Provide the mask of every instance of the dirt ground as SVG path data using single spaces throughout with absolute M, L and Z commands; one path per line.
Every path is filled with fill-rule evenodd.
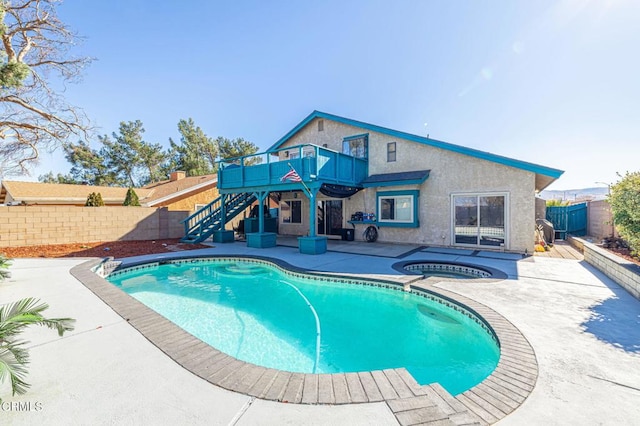
M 49 258 L 72 257 L 113 257 L 118 258 L 149 254 L 157 254 L 162 253 L 206 248 L 211 247 L 200 244 L 188 244 L 180 243 L 178 239 L 162 239 L 164 240 L 144 241 L 123 241 L 101 242 L 80 243 L 18 247 L 0 247 L 0 254 L 4 254 L 7 258 Z

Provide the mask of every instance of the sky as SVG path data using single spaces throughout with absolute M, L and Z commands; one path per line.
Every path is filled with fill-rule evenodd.
M 640 0 L 590 0 L 374 1 L 238 1 L 66 0 L 59 8 L 59 17 L 85 39 L 76 52 L 96 59 L 85 71 L 82 81 L 66 88 L 66 100 L 84 110 L 100 134 L 112 134 L 121 121 L 143 121 L 146 141 L 168 145 L 169 137 L 179 141 L 178 120 L 191 117 L 210 137 L 245 138 L 265 150 L 314 110 L 321 111 L 563 170 L 565 174 L 548 188 L 559 190 L 600 186 L 620 180 L 617 174 L 640 169 Z M 43 153 L 42 164 L 21 180 L 32 180 L 49 171 L 67 173 L 71 167 L 59 151 Z M 90 144 L 98 149 L 97 137 Z

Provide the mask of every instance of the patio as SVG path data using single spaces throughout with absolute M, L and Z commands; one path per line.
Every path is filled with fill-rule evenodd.
M 390 265 L 400 260 L 456 260 L 497 268 L 508 274 L 508 280 L 496 282 L 467 282 L 441 281 L 433 284 L 435 290 L 447 290 L 475 300 L 497 311 L 518 327 L 534 348 L 539 366 L 538 380 L 531 394 L 520 407 L 498 423 L 503 424 L 634 424 L 640 414 L 637 402 L 640 390 L 640 303 L 617 285 L 586 263 L 579 260 L 521 256 L 503 253 L 393 245 L 388 247 L 339 241 L 329 245 L 327 254 L 319 256 L 301 255 L 296 248 L 281 246 L 270 249 L 252 249 L 241 243 L 227 244 L 199 251 L 203 254 L 243 254 L 275 257 L 301 268 L 354 274 L 399 275 Z M 5 301 L 35 295 L 50 304 L 49 316 L 70 316 L 77 319 L 76 330 L 60 339 L 49 330 L 32 329 L 26 337 L 31 340 L 30 391 L 24 396 L 3 398 L 8 402 L 40 402 L 43 409 L 28 411 L 4 410 L 2 416 L 11 424 L 103 424 L 122 423 L 176 424 L 398 424 L 398 419 L 385 402 L 337 406 L 285 404 L 266 401 L 218 388 L 193 375 L 175 363 L 68 273 L 83 260 L 65 260 L 18 259 L 11 269 L 14 277 L 0 285 Z M 197 250 L 184 255 L 198 255 Z

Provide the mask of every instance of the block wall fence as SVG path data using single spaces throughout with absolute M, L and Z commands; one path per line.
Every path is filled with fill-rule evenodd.
M 117 206 L 93 207 L 59 206 L 0 206 L 0 247 L 9 247 L 123 240 L 150 240 L 168 238 L 179 238 L 184 236 L 184 228 L 180 222 L 189 215 L 189 211 L 170 211 L 166 208 L 126 207 Z
M 583 253 L 585 261 L 601 271 L 610 278 L 626 290 L 637 299 L 640 300 L 640 266 L 637 265 L 625 259 L 615 255 L 600 247 L 583 239 L 575 237 L 569 237 L 569 243 L 571 244 Z

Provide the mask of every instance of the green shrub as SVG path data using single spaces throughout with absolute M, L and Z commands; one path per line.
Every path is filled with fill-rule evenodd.
M 85 205 L 85 206 L 92 207 L 97 207 L 104 206 L 104 203 L 100 193 L 98 192 L 99 193 L 92 192 L 87 198 Z
M 26 382 L 27 368 L 29 361 L 28 342 L 19 337 L 23 330 L 33 324 L 55 329 L 61 337 L 65 331 L 73 331 L 75 319 L 67 318 L 46 318 L 42 314 L 49 306 L 34 298 L 26 298 L 10 304 L 0 305 L 0 384 L 8 378 L 11 386 L 12 395 L 20 395 L 25 393 L 30 385 Z
M 139 198 L 133 188 L 129 188 L 126 195 L 123 205 L 124 206 L 140 206 Z
M 559 199 L 552 199 L 546 201 L 546 206 L 549 207 L 554 207 L 565 206 L 569 205 L 569 201 L 563 201 Z
M 11 264 L 11 259 L 7 258 L 4 254 L 0 254 L 0 281 L 10 278 L 10 273 L 8 269 Z
M 625 176 L 618 182 L 611 186 L 611 191 L 608 198 L 612 211 L 614 224 L 619 234 L 629 245 L 633 254 L 636 255 L 640 254 L 640 172 L 635 172 L 631 173 L 627 172 Z

